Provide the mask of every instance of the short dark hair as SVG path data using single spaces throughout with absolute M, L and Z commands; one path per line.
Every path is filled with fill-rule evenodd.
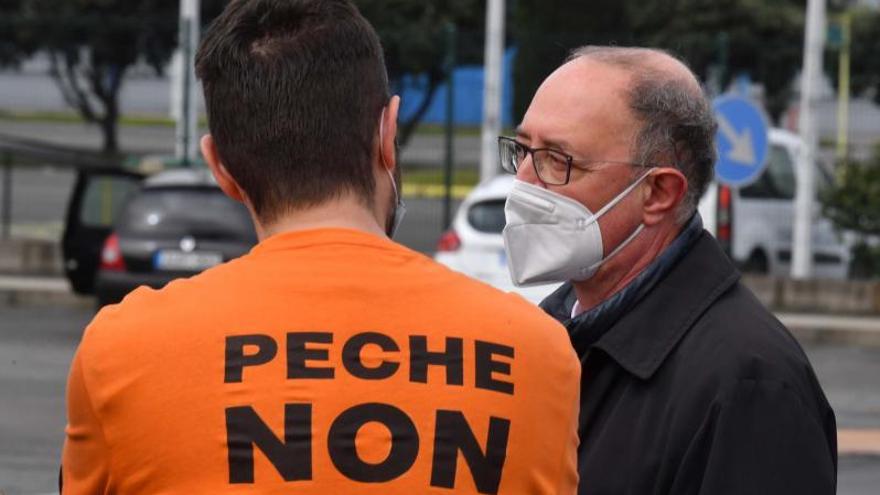
M 688 190 L 681 207 L 681 220 L 686 220 L 696 211 L 699 202 L 714 174 L 714 164 L 716 160 L 714 141 L 717 125 L 711 105 L 702 90 L 686 80 L 657 69 L 646 63 L 646 56 L 652 54 L 662 54 L 679 61 L 683 66 L 688 67 L 681 59 L 663 50 L 650 48 L 604 46 L 585 46 L 574 51 L 568 60 L 585 57 L 623 68 L 632 74 L 632 82 L 625 91 L 630 108 L 643 125 L 636 138 L 634 160 L 639 163 L 654 164 L 665 154 L 674 160 L 674 164 L 688 179 Z
M 388 79 L 381 44 L 374 29 L 349 0 L 233 0 L 209 27 L 196 56 L 197 75 L 203 82 L 209 126 L 222 162 L 247 195 L 261 221 L 271 221 L 286 212 L 309 207 L 351 193 L 370 205 L 375 187 L 372 166 L 375 136 L 381 111 L 389 99 Z

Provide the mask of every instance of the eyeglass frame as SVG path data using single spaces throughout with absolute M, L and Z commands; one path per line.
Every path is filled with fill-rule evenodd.
M 531 156 L 532 160 L 532 164 L 536 175 L 540 181 L 546 185 L 562 186 L 569 184 L 571 176 L 571 171 L 572 167 L 586 171 L 590 169 L 583 166 L 585 164 L 603 164 L 601 163 L 628 165 L 635 167 L 648 168 L 654 167 L 654 165 L 644 164 L 632 162 L 609 160 L 595 160 L 584 162 L 580 165 L 574 164 L 574 157 L 563 151 L 555 148 L 546 147 L 540 148 L 532 148 L 517 141 L 516 138 L 507 136 L 498 136 L 499 156 L 500 158 L 502 143 L 510 143 L 525 150 L 527 156 Z M 534 159 L 534 152 L 545 151 L 558 154 L 565 158 L 567 167 L 566 170 L 565 181 L 561 183 L 555 183 L 547 182 L 540 174 Z M 519 168 L 519 164 L 515 165 L 514 174 L 518 173 Z M 504 168 L 502 159 L 502 170 Z M 523 161 L 526 159 L 524 155 Z

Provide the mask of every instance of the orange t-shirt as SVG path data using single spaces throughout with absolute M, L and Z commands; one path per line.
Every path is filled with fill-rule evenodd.
M 65 495 L 234 493 L 389 494 L 450 493 L 562 494 L 577 491 L 576 450 L 580 366 L 563 327 L 516 295 L 505 294 L 449 270 L 419 254 L 378 236 L 342 228 L 284 233 L 265 240 L 245 256 L 157 291 L 141 287 L 118 305 L 103 309 L 88 327 L 73 362 L 68 383 L 68 426 L 62 461 Z

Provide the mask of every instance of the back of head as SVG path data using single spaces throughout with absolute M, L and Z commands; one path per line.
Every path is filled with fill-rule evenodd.
M 378 35 L 349 0 L 233 0 L 211 25 L 202 42 L 196 58 L 197 75 L 203 82 L 210 130 L 223 164 L 247 195 L 261 221 L 270 222 L 284 213 L 313 206 L 351 193 L 369 205 L 375 186 L 372 171 L 372 157 L 379 116 L 389 97 L 387 74 Z

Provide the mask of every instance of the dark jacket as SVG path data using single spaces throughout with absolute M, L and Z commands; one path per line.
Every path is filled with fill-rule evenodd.
M 578 328 L 593 322 L 569 318 L 575 295 L 568 283 L 545 300 L 541 307 L 566 325 L 582 362 L 579 468 L 581 494 L 706 494 L 830 494 L 835 492 L 837 459 L 835 418 L 804 352 L 788 331 L 739 281 L 739 274 L 709 233 L 698 233 L 687 249 L 649 289 L 621 311 L 607 329 Z

